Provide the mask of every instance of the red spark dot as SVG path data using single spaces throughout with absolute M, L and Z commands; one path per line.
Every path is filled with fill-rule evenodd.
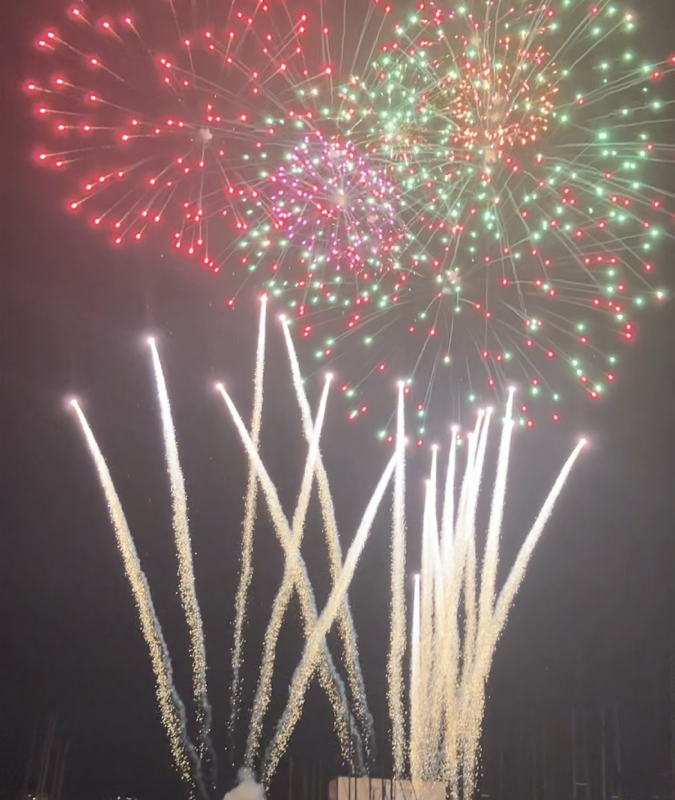
M 553 422 L 557 422 L 561 419 L 560 418 L 559 414 L 555 413 L 552 416 L 552 417 Z

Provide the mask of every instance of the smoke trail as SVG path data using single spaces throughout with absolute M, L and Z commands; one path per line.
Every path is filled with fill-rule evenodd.
M 348 680 L 355 706 L 357 719 L 366 737 L 366 753 L 370 760 L 374 757 L 375 747 L 374 721 L 368 705 L 364 679 L 361 671 L 356 632 L 347 594 L 345 594 L 343 605 L 338 616 L 338 628 L 344 651 L 344 657 Z M 316 478 L 326 537 L 332 583 L 334 585 L 342 568 L 342 552 L 328 477 L 320 454 L 316 464 Z M 302 416 L 303 429 L 305 437 L 309 442 L 312 429 L 311 413 L 302 381 L 299 364 L 286 319 L 282 317 L 282 325 L 292 371 L 293 382 Z
M 410 745 L 409 752 L 411 776 L 413 780 L 417 779 L 421 776 L 423 767 L 423 759 L 421 735 L 421 726 L 422 726 L 420 673 L 421 669 L 420 636 L 421 623 L 420 616 L 420 575 L 415 575 L 411 644 L 410 702 Z
M 243 659 L 244 635 L 248 591 L 252 580 L 253 568 L 253 541 L 256 517 L 258 483 L 253 465 L 249 460 L 249 467 L 245 500 L 245 509 L 242 534 L 241 568 L 235 603 L 234 640 L 232 654 L 232 667 L 233 677 L 231 689 L 231 710 L 229 723 L 230 751 L 234 758 L 235 729 L 240 710 L 241 694 L 241 671 Z M 254 396 L 251 429 L 251 437 L 253 445 L 257 451 L 259 447 L 263 404 L 263 386 L 265 359 L 265 344 L 267 299 L 265 295 L 261 299 L 261 309 L 254 380 Z
M 178 772 L 191 788 L 196 784 L 200 796 L 206 798 L 207 794 L 202 780 L 200 758 L 188 738 L 185 709 L 174 685 L 171 661 L 166 643 L 155 611 L 146 577 L 142 570 L 136 549 L 118 496 L 105 460 L 88 423 L 78 403 L 74 400 L 72 404 L 76 412 L 97 470 L 99 480 L 105 496 L 119 549 L 138 612 L 141 629 L 148 648 L 155 677 L 156 691 L 161 718 L 168 735 L 171 752 Z
M 207 666 L 202 618 L 196 592 L 191 541 L 189 529 L 185 484 L 179 458 L 176 436 L 166 384 L 154 339 L 150 338 L 149 342 L 151 350 L 162 423 L 166 462 L 170 481 L 173 510 L 173 528 L 178 560 L 178 571 L 181 602 L 185 613 L 190 635 L 190 651 L 192 662 L 193 693 L 196 705 L 200 739 L 200 756 L 208 753 L 210 766 L 215 774 L 216 758 L 210 739 L 212 716 L 207 690 Z
M 223 800 L 266 800 L 264 787 L 256 782 L 253 773 L 249 770 L 244 768 L 239 770 L 237 777 L 237 783 L 234 788 L 225 794 Z
M 399 454 L 395 454 L 390 460 L 367 507 L 354 539 L 347 553 L 346 559 L 337 581 L 332 589 L 325 607 L 317 621 L 312 625 L 301 660 L 295 672 L 291 683 L 288 702 L 281 718 L 274 738 L 268 750 L 263 767 L 263 780 L 267 783 L 274 773 L 301 713 L 304 697 L 325 643 L 325 639 L 341 607 L 344 595 L 348 590 L 380 504 L 399 459 Z
M 288 605 L 299 580 L 298 559 L 291 560 L 287 554 L 282 581 L 273 603 L 272 611 L 264 637 L 263 653 L 259 679 L 250 722 L 246 756 L 246 765 L 251 765 L 256 759 L 265 716 L 271 697 L 272 682 L 279 634 Z M 326 380 L 309 446 L 308 454 L 301 483 L 301 488 L 291 527 L 291 539 L 294 552 L 299 552 L 303 535 L 307 512 L 310 500 L 315 466 L 319 453 L 319 441 L 323 427 L 330 380 Z M 309 636 L 308 621 L 304 619 L 305 625 L 305 635 Z
M 298 591 L 304 624 L 309 631 L 317 617 L 316 602 L 304 561 L 293 543 L 289 524 L 285 516 L 274 485 L 246 430 L 245 426 L 231 399 L 221 384 L 218 388 L 226 404 L 248 454 L 255 468 L 257 477 L 266 499 L 277 536 L 289 560 L 297 559 L 299 572 Z M 327 646 L 324 642 L 322 658 L 319 665 L 319 678 L 322 686 L 327 693 L 335 718 L 335 727 L 345 759 L 349 761 L 351 754 L 350 721 L 348 707 L 344 689 Z M 356 756 L 359 762 L 359 768 L 363 769 L 363 755 L 360 740 L 355 734 Z M 252 758 L 248 747 L 245 765 L 250 766 Z
M 391 573 L 391 622 L 390 645 L 387 668 L 389 710 L 392 727 L 392 739 L 394 763 L 394 776 L 399 779 L 404 776 L 406 751 L 403 697 L 403 661 L 406 644 L 405 564 L 406 555 L 405 522 L 405 433 L 404 410 L 404 384 L 400 381 L 398 399 L 396 441 L 396 469 L 394 481 Z

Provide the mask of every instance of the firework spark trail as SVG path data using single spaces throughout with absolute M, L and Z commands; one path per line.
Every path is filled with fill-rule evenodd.
M 515 563 L 510 572 L 505 584 L 500 593 L 495 606 L 493 636 L 495 644 L 506 622 L 507 617 L 521 583 L 535 547 L 553 510 L 555 504 L 565 484 L 571 470 L 581 450 L 586 445 L 586 439 L 581 439 L 563 467 L 542 508 L 532 528 L 528 534 L 520 550 Z
M 74 400 L 72 404 L 76 412 L 97 470 L 101 486 L 104 492 L 120 553 L 138 612 L 141 629 L 149 651 L 155 677 L 157 699 L 161 718 L 168 735 L 171 752 L 178 772 L 190 787 L 196 786 L 201 797 L 206 799 L 207 793 L 202 780 L 200 758 L 189 739 L 184 706 L 174 685 L 172 667 L 168 649 L 154 607 L 149 587 L 144 573 L 118 496 L 105 460 L 88 423 L 78 403 Z
M 499 548 L 505 501 L 510 450 L 510 445 L 514 424 L 512 419 L 514 390 L 510 388 L 508 396 L 499 449 L 498 462 L 483 560 L 479 606 L 479 627 L 478 638 L 482 639 L 486 626 L 490 625 L 494 607 L 495 587 L 499 558 Z
M 467 599 L 467 618 L 462 657 L 462 673 L 459 689 L 459 707 L 457 711 L 461 735 L 461 745 L 459 753 L 463 791 L 470 795 L 475 787 L 475 775 L 478 747 L 483 716 L 485 688 L 477 661 L 482 656 L 485 644 L 476 614 L 476 556 L 475 547 L 476 527 L 475 523 L 477 503 L 483 477 L 485 452 L 491 413 L 489 408 L 483 423 L 473 471 L 471 499 L 469 503 L 469 512 L 464 522 L 466 526 L 466 535 L 470 540 L 472 561 L 467 572 L 465 599 L 470 595 L 470 605 Z M 500 520 L 504 509 L 498 510 L 495 504 L 500 500 L 503 508 L 506 476 L 504 471 L 508 463 L 508 454 L 500 449 L 496 481 L 491 513 L 491 522 L 495 514 Z M 501 444 L 509 447 L 511 424 L 511 406 L 508 406 L 504 420 Z M 504 492 L 499 495 L 502 485 Z
M 445 593 L 452 569 L 452 562 L 454 531 L 455 497 L 455 483 L 457 436 L 456 428 L 452 427 L 451 441 L 443 500 L 443 506 L 441 522 L 441 552 L 442 586 Z M 445 611 L 445 603 L 443 603 L 441 624 L 444 624 L 443 619 Z
M 387 668 L 389 712 L 392 728 L 392 740 L 395 777 L 400 779 L 404 775 L 406 754 L 404 709 L 403 704 L 403 661 L 406 645 L 405 565 L 406 553 L 405 526 L 405 433 L 404 410 L 404 385 L 402 381 L 399 385 L 396 437 L 396 471 L 394 479 L 391 571 L 391 620 L 390 645 Z
M 422 753 L 421 766 L 422 772 L 412 773 L 413 777 L 419 779 L 427 775 L 432 768 L 430 760 L 437 716 L 430 690 L 433 673 L 433 666 L 436 662 L 435 631 L 435 603 L 437 587 L 436 574 L 436 554 L 433 541 L 434 525 L 432 518 L 436 513 L 434 505 L 435 497 L 433 482 L 436 476 L 436 466 L 437 454 L 434 448 L 432 459 L 431 477 L 427 482 L 426 487 L 422 533 L 422 558 L 420 612 L 420 659 L 418 724 L 416 733 L 418 740 L 413 749 L 418 753 Z
M 249 767 L 257 758 L 264 719 L 271 697 L 275 661 L 279 634 L 288 605 L 299 582 L 299 564 L 295 557 L 292 561 L 287 553 L 282 581 L 274 600 L 271 615 L 265 632 L 262 659 L 258 684 L 255 696 L 249 729 L 246 756 L 246 763 Z M 292 522 L 291 532 L 293 552 L 299 554 L 310 500 L 316 461 L 319 456 L 319 442 L 324 422 L 330 379 L 326 379 L 316 420 L 309 443 L 309 448 L 298 499 Z M 304 619 L 305 636 L 309 635 L 308 620 Z
M 196 703 L 200 742 L 200 754 L 203 758 L 208 753 L 210 766 L 215 772 L 216 760 L 210 737 L 212 714 L 207 691 L 207 668 L 203 624 L 196 592 L 191 539 L 189 530 L 186 489 L 178 452 L 177 442 L 168 393 L 155 341 L 151 338 L 149 342 L 151 350 L 162 423 L 167 469 L 170 480 L 173 511 L 173 527 L 178 560 L 178 571 L 181 602 L 185 613 L 190 635 L 190 651 L 192 663 L 193 696 Z
M 251 583 L 253 571 L 253 541 L 256 518 L 258 483 L 253 463 L 249 462 L 249 468 L 245 501 L 245 509 L 242 533 L 242 544 L 240 577 L 236 595 L 235 608 L 234 640 L 232 654 L 232 665 L 233 677 L 231 691 L 231 709 L 229 727 L 231 753 L 234 758 L 235 727 L 239 716 L 241 697 L 241 678 L 240 674 L 243 661 L 244 633 L 248 592 Z M 251 440 L 257 452 L 259 446 L 260 434 L 262 422 L 267 297 L 263 296 L 261 300 L 261 309 L 254 381 L 254 396 L 251 429 Z
M 476 752 L 473 748 L 474 734 L 478 704 L 474 695 L 472 680 L 476 669 L 475 662 L 478 631 L 476 601 L 476 512 L 482 481 L 487 441 L 492 413 L 492 409 L 488 407 L 483 421 L 472 471 L 471 488 L 467 505 L 467 512 L 462 524 L 467 545 L 466 554 L 464 593 L 465 605 L 465 629 L 463 646 L 460 685 L 460 706 L 458 712 L 459 724 L 462 747 L 460 753 L 462 772 L 462 790 L 468 796 L 472 795 L 475 788 L 475 780 Z M 482 711 L 478 724 L 480 729 L 482 718 Z
M 258 453 L 255 449 L 241 417 L 224 387 L 219 384 L 218 389 L 226 404 L 236 426 L 249 457 L 254 465 L 257 477 L 266 499 L 277 536 L 284 550 L 287 559 L 297 559 L 300 578 L 298 588 L 301 610 L 306 627 L 310 629 L 317 617 L 316 602 L 303 558 L 293 545 L 290 527 L 283 510 L 275 487 Z M 356 753 L 359 769 L 363 770 L 363 753 L 360 738 L 351 730 L 349 713 L 344 686 L 338 674 L 328 647 L 324 642 L 322 659 L 319 665 L 319 674 L 320 682 L 327 694 L 333 710 L 335 719 L 334 724 L 342 750 L 343 756 L 348 759 L 354 754 L 351 745 L 352 733 L 356 746 Z M 245 764 L 249 763 L 248 752 Z
M 374 721 L 368 705 L 365 686 L 359 658 L 356 632 L 347 594 L 345 594 L 342 608 L 338 616 L 338 627 L 343 646 L 346 670 L 359 724 L 365 733 L 367 756 L 373 758 L 375 747 Z M 332 583 L 334 585 L 342 568 L 342 552 L 328 476 L 320 454 L 316 464 L 316 479 L 327 544 Z M 287 321 L 283 317 L 282 327 L 290 360 L 293 382 L 302 416 L 302 421 L 305 438 L 309 441 L 312 434 L 312 425 L 311 412 L 302 381 L 299 363 Z
M 440 607 L 437 612 L 435 633 L 437 638 L 437 660 L 431 683 L 431 692 L 436 704 L 436 730 L 439 732 L 449 726 L 445 719 L 447 704 L 445 697 L 447 688 L 445 676 L 450 668 L 446 663 L 451 654 L 447 624 L 447 612 L 446 603 L 448 596 L 449 583 L 452 573 L 453 540 L 454 534 L 454 507 L 457 437 L 457 430 L 453 426 L 451 434 L 451 441 L 444 492 L 440 533 L 440 554 L 437 578 L 438 583 L 437 594 L 441 597 Z M 442 759 L 444 755 L 440 750 L 435 756 Z
M 422 721 L 420 705 L 421 701 L 420 672 L 421 668 L 420 657 L 420 575 L 415 575 L 411 644 L 410 697 L 410 729 L 409 748 L 410 770 L 413 780 L 422 773 L 423 763 L 420 738 L 420 728 Z
M 434 445 L 432 449 L 432 459 L 428 491 L 429 495 L 428 499 L 430 512 L 429 517 L 429 539 L 433 573 L 434 589 L 433 597 L 434 609 L 434 631 L 442 616 L 443 606 L 443 579 L 437 508 L 438 501 L 437 494 L 437 476 L 438 446 Z
M 473 669 L 473 674 L 467 682 L 464 713 L 465 737 L 463 755 L 464 781 L 466 786 L 471 787 L 475 786 L 475 774 L 485 702 L 485 688 L 498 639 L 504 626 L 516 594 L 523 578 L 533 551 L 550 516 L 575 461 L 586 441 L 582 439 L 567 460 L 523 544 L 498 599 L 490 627 L 481 637 Z
M 476 584 L 477 580 L 476 547 L 476 519 L 477 507 L 482 481 L 486 449 L 492 412 L 492 408 L 488 408 L 485 414 L 476 455 L 476 461 L 473 468 L 472 490 L 467 508 L 467 516 L 464 521 L 466 548 L 466 573 L 464 590 L 466 626 L 463 666 L 465 671 L 469 670 L 475 655 L 475 646 L 477 630 L 477 609 Z
M 320 616 L 311 627 L 301 660 L 294 674 L 289 691 L 289 698 L 273 740 L 267 752 L 263 769 L 263 779 L 267 782 L 271 778 L 282 755 L 300 715 L 305 694 L 324 647 L 326 637 L 341 608 L 343 598 L 351 583 L 357 565 L 388 484 L 399 462 L 400 455 L 395 453 L 390 460 L 369 502 L 353 541 L 350 546 L 337 582 L 333 586 L 325 607 Z
M 437 665 L 441 659 L 440 644 L 444 615 L 444 604 L 445 600 L 443 566 L 440 543 L 437 504 L 438 447 L 434 445 L 432 451 L 432 460 L 428 490 L 430 553 L 431 551 L 433 578 L 433 622 L 431 650 L 432 654 L 432 664 Z M 426 689 L 429 700 L 428 722 L 429 734 L 433 743 L 441 740 L 444 717 L 444 708 L 437 695 L 433 693 L 435 686 L 434 670 L 432 668 L 427 682 Z M 439 753 L 437 747 L 429 750 L 429 777 L 437 776 Z
M 444 779 L 450 784 L 453 797 L 458 797 L 458 753 L 459 735 L 457 694 L 459 677 L 459 662 L 461 654 L 461 642 L 458 622 L 459 606 L 464 577 L 464 537 L 462 528 L 471 482 L 477 444 L 485 413 L 480 410 L 474 431 L 468 435 L 468 449 L 466 465 L 460 491 L 452 545 L 452 556 L 447 559 L 451 571 L 446 577 L 446 598 L 445 624 L 440 645 L 443 661 L 435 672 L 438 680 L 444 682 L 440 695 L 444 701 L 445 737 L 443 759 L 443 767 Z M 443 538 L 448 535 L 443 531 Z

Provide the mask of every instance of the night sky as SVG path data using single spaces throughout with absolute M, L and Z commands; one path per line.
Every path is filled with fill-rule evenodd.
M 181 691 L 189 695 L 187 635 L 177 596 L 169 497 L 146 335 L 156 334 L 173 404 L 189 498 L 198 588 L 205 623 L 217 746 L 225 749 L 234 596 L 246 471 L 242 448 L 212 383 L 223 378 L 248 417 L 257 322 L 255 301 L 243 301 L 235 312 L 224 309 L 225 286 L 198 268 L 149 248 L 111 250 L 103 239 L 65 211 L 63 182 L 30 160 L 39 138 L 20 84 L 31 73 L 33 36 L 54 17 L 50 0 L 4 0 L 1 13 L 0 326 L 0 797 L 16 797 L 23 779 L 31 738 L 54 714 L 71 742 L 65 789 L 67 798 L 183 797 L 156 709 L 151 669 L 97 479 L 66 398 L 76 393 L 109 460 L 172 652 Z M 505 558 L 512 554 L 579 432 L 592 440 L 567 487 L 532 564 L 497 652 L 488 704 L 484 760 L 487 782 L 493 781 L 499 759 L 505 759 L 505 797 L 532 797 L 531 744 L 534 730 L 547 732 L 547 798 L 571 796 L 571 713 L 585 709 L 591 739 L 603 709 L 621 719 L 625 786 L 646 797 L 669 767 L 668 663 L 675 640 L 673 571 L 675 567 L 675 350 L 671 341 L 675 314 L 672 303 L 652 312 L 626 358 L 614 392 L 596 408 L 574 412 L 569 426 L 517 436 L 505 533 Z M 384 669 L 387 640 L 389 530 L 385 513 L 378 521 L 351 590 L 366 681 L 382 740 L 385 729 Z M 387 450 L 354 427 L 346 431 L 338 399 L 323 443 L 338 502 L 339 523 L 348 538 L 384 466 Z M 280 341 L 272 325 L 270 370 L 264 453 L 287 504 L 292 503 L 302 465 L 299 422 Z M 245 690 L 248 703 L 252 695 L 262 632 L 283 564 L 279 546 L 264 516 L 257 541 Z M 291 748 L 299 761 L 322 758 L 329 773 L 336 766 L 330 717 L 323 695 L 314 687 Z M 673 0 L 644 0 L 639 9 L 652 54 L 667 55 L 675 19 Z M 296 614 L 282 634 L 277 685 L 280 699 L 301 648 Z M 327 574 L 320 537 L 308 534 L 307 554 L 321 603 L 327 595 Z M 411 504 L 419 505 L 427 461 L 415 455 L 409 478 Z M 675 248 L 661 250 L 660 263 L 668 288 Z M 231 775 L 223 765 L 220 788 L 226 789 Z

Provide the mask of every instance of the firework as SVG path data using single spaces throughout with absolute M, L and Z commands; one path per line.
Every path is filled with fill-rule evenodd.
M 669 158 L 667 102 L 662 98 L 660 82 L 675 62 L 648 63 L 632 50 L 637 23 L 634 15 L 610 0 L 592 6 L 573 0 L 507 4 L 460 0 L 455 4 L 421 3 L 405 22 L 396 23 L 363 76 L 352 76 L 341 86 L 337 125 L 381 175 L 397 187 L 396 213 L 402 231 L 391 276 L 360 283 L 351 299 L 333 275 L 309 270 L 295 281 L 273 273 L 268 284 L 271 295 L 287 300 L 317 365 L 336 360 L 350 420 L 372 416 L 382 438 L 393 442 L 392 419 L 374 399 L 379 391 L 376 377 L 404 376 L 415 411 L 415 438 L 422 446 L 435 419 L 446 418 L 449 407 L 460 421 L 473 404 L 506 401 L 509 385 L 518 384 L 521 401 L 514 409 L 515 424 L 531 428 L 541 421 L 558 422 L 564 415 L 564 398 L 600 399 L 616 379 L 621 346 L 637 338 L 635 316 L 640 308 L 664 296 L 652 286 L 659 242 L 671 235 L 664 207 L 670 195 L 656 186 L 658 166 Z
M 450 786 L 453 797 L 472 796 L 485 699 L 485 692 L 495 648 L 535 548 L 584 442 L 580 442 L 565 464 L 523 544 L 501 590 L 497 594 L 496 581 L 513 422 L 514 392 L 510 391 L 504 419 L 484 554 L 479 568 L 476 519 L 481 495 L 492 409 L 481 410 L 468 440 L 463 478 L 455 501 L 458 432 L 453 429 L 440 521 L 437 514 L 438 452 L 434 446 L 421 526 L 422 550 L 421 575 L 416 578 L 412 628 L 409 709 L 404 701 L 406 527 L 405 502 L 406 439 L 404 407 L 405 385 L 401 382 L 398 390 L 396 447 L 378 483 L 343 561 L 334 516 L 334 507 L 322 458 L 320 441 L 331 379 L 327 376 L 317 412 L 313 421 L 285 319 L 283 325 L 308 450 L 297 503 L 290 524 L 280 502 L 276 487 L 243 420 L 223 386 L 218 386 L 244 445 L 255 482 L 259 484 L 285 556 L 284 576 L 274 601 L 264 643 L 262 662 L 244 761 L 250 771 L 257 766 L 265 715 L 270 703 L 278 637 L 290 596 L 298 592 L 306 642 L 288 691 L 288 700 L 260 767 L 262 780 L 269 783 L 303 710 L 306 691 L 316 671 L 332 706 L 336 731 L 344 759 L 361 772 L 367 766 L 360 732 L 354 729 L 347 693 L 327 644 L 327 637 L 336 621 L 341 626 L 351 689 L 359 720 L 368 738 L 373 735 L 347 593 L 388 486 L 393 480 L 390 639 L 387 675 L 393 766 L 398 776 L 411 775 L 414 780 L 441 780 Z M 184 778 L 205 793 L 202 771 L 203 754 L 193 748 L 188 738 L 185 711 L 173 685 L 169 657 L 138 556 L 105 461 L 78 404 L 73 403 L 101 480 L 155 672 L 158 701 L 176 764 Z M 191 626 L 195 698 L 203 745 L 207 743 L 210 713 L 206 698 L 206 666 L 201 627 L 189 615 L 198 613 L 192 575 L 187 526 L 187 504 L 167 390 L 155 346 L 152 350 L 173 499 L 177 543 L 181 562 L 181 590 Z M 327 529 L 333 581 L 325 607 L 319 611 L 306 564 L 300 550 L 306 527 L 308 509 L 315 479 Z M 253 432 L 260 432 L 262 362 L 265 344 L 266 303 L 262 302 Z M 246 504 L 244 517 L 251 523 L 250 503 Z
M 476 568 L 476 511 L 478 506 L 491 413 L 480 414 L 476 428 L 470 436 L 465 468 L 456 514 L 442 513 L 440 533 L 442 542 L 448 542 L 453 555 L 445 562 L 449 567 L 427 555 L 439 545 L 436 511 L 433 505 L 436 491 L 436 454 L 432 456 L 431 477 L 427 484 L 424 523 L 422 527 L 423 551 L 421 576 L 416 580 L 413 622 L 410 706 L 411 729 L 409 744 L 411 777 L 420 780 L 442 780 L 450 786 L 453 797 L 470 797 L 475 789 L 475 771 L 485 703 L 485 689 L 496 645 L 536 544 L 585 441 L 581 440 L 567 460 L 523 544 L 499 596 L 495 600 L 494 581 L 499 555 L 500 526 L 506 498 L 506 476 L 513 423 L 510 406 L 504 418 L 492 505 L 490 526 L 480 575 Z M 424 593 L 433 598 L 440 587 L 443 597 L 443 614 L 438 614 L 429 599 L 425 604 Z M 454 482 L 445 486 L 454 495 Z M 476 607 L 482 612 L 476 617 Z
M 388 271 L 399 269 L 398 255 L 405 250 L 405 232 L 396 209 L 400 199 L 396 184 L 387 178 L 382 169 L 361 154 L 354 145 L 335 136 L 327 138 L 319 131 L 306 136 L 288 152 L 283 164 L 268 176 L 267 186 L 259 192 L 258 208 L 262 213 L 259 224 L 251 224 L 249 235 L 238 243 L 240 248 L 250 250 L 248 258 L 252 265 L 274 259 L 271 269 L 281 280 L 295 280 L 300 288 L 328 280 L 336 286 L 343 282 L 347 298 L 358 294 L 358 283 L 366 285 Z M 331 303 L 341 300 L 340 293 L 334 289 L 326 292 L 326 302 Z M 298 307 L 299 315 L 305 314 L 305 304 L 301 302 Z
M 207 678 L 207 665 L 202 616 L 196 592 L 191 536 L 190 536 L 185 482 L 180 462 L 176 435 L 166 383 L 154 338 L 150 338 L 149 343 L 151 350 L 162 424 L 167 470 L 170 480 L 173 511 L 173 526 L 178 562 L 178 573 L 181 602 L 189 628 L 193 678 L 193 696 L 196 704 L 200 738 L 200 754 L 203 758 L 208 756 L 212 770 L 216 770 L 216 760 L 211 741 L 212 710 L 208 699 Z
M 374 754 L 375 744 L 374 722 L 368 704 L 363 676 L 358 655 L 357 637 L 347 594 L 344 595 L 343 607 L 338 618 L 339 629 L 343 647 L 349 684 L 355 708 L 357 720 L 365 734 L 366 755 L 370 758 Z M 317 488 L 325 532 L 332 582 L 336 584 L 343 559 L 335 512 L 334 504 L 327 473 L 319 456 L 316 467 Z M 311 437 L 312 425 L 311 412 L 304 388 L 297 356 L 285 317 L 282 324 L 289 357 L 294 386 L 301 411 L 305 438 L 309 441 Z
M 242 543 L 240 577 L 235 603 L 234 642 L 232 652 L 232 667 L 233 677 L 231 689 L 231 706 L 229 728 L 231 753 L 234 757 L 236 723 L 239 716 L 241 696 L 241 669 L 243 661 L 247 599 L 253 574 L 253 544 L 257 507 L 258 483 L 253 464 L 249 462 L 249 468 L 242 531 Z M 266 320 L 267 298 L 263 296 L 261 300 L 261 315 L 259 327 L 254 384 L 254 396 L 251 429 L 251 438 L 253 446 L 258 450 L 262 421 L 266 333 Z
M 310 500 L 315 468 L 319 454 L 319 440 L 323 426 L 330 381 L 326 380 L 316 420 L 309 442 L 309 450 L 303 476 L 298 500 L 291 525 L 290 541 L 292 548 L 287 559 L 282 581 L 273 603 L 271 616 L 265 633 L 263 654 L 259 681 L 253 708 L 248 740 L 246 758 L 247 766 L 252 766 L 258 755 L 259 742 L 265 714 L 271 698 L 271 687 L 277 648 L 278 636 L 290 601 L 297 587 L 300 592 L 307 593 L 306 582 L 302 581 L 297 554 L 300 550 Z M 305 598 L 302 603 L 308 608 L 315 600 Z M 305 618 L 306 628 L 310 619 Z
M 344 598 L 353 578 L 359 558 L 365 545 L 378 510 L 396 465 L 397 453 L 390 460 L 367 507 L 353 541 L 348 551 L 344 565 L 327 601 L 325 608 L 308 633 L 307 641 L 301 661 L 295 672 L 289 691 L 289 699 L 268 752 L 263 768 L 263 779 L 268 782 L 274 773 L 301 713 L 307 688 L 320 660 L 326 637 L 342 606 Z
M 291 528 L 284 513 L 275 487 L 247 432 L 242 419 L 224 387 L 220 384 L 218 388 L 235 423 L 250 460 L 254 467 L 268 505 L 277 536 L 284 549 L 295 578 L 305 627 L 309 630 L 318 616 L 314 594 L 304 561 L 293 538 Z M 352 735 L 356 741 L 356 755 L 363 769 L 363 754 L 360 739 L 351 728 L 348 706 L 344 686 L 325 642 L 319 668 L 319 678 L 333 708 L 336 730 L 345 760 L 350 760 L 353 752 L 351 739 Z M 261 720 L 265 709 L 269 703 L 270 684 L 265 675 L 261 675 L 258 692 Z M 260 733 L 258 727 L 251 727 L 247 744 L 247 758 L 255 759 Z M 276 636 L 272 629 L 267 635 Z
M 390 641 L 387 668 L 389 713 L 392 729 L 392 745 L 394 760 L 394 771 L 397 777 L 404 775 L 406 746 L 405 741 L 405 726 L 403 700 L 403 660 L 405 651 L 406 631 L 405 571 L 406 551 L 405 496 L 405 434 L 404 387 L 400 382 L 398 391 L 396 457 L 396 470 L 394 478 L 391 560 L 391 612 Z
M 149 651 L 155 678 L 157 700 L 162 721 L 167 733 L 175 766 L 180 775 L 190 787 L 196 786 L 202 798 L 207 798 L 207 793 L 203 780 L 199 755 L 190 741 L 187 729 L 185 707 L 174 685 L 172 664 L 161 626 L 157 617 L 146 577 L 142 569 L 136 548 L 106 462 L 78 401 L 71 401 L 76 413 L 95 465 L 106 500 L 127 577 L 129 581 L 138 612 L 140 626 Z
M 130 13 L 124 2 L 101 0 L 86 4 L 75 1 L 59 24 L 43 32 L 35 42 L 47 59 L 40 66 L 41 79 L 27 81 L 26 88 L 36 101 L 36 114 L 47 123 L 49 145 L 37 154 L 39 162 L 68 174 L 69 208 L 86 216 L 93 226 L 108 231 L 114 245 L 144 240 L 157 228 L 164 233 L 153 240 L 163 249 L 172 247 L 217 273 L 227 263 L 234 235 L 248 229 L 246 199 L 255 201 L 261 168 L 274 169 L 301 130 L 314 128 L 316 120 L 327 114 L 325 99 L 331 97 L 333 77 L 330 37 L 332 15 L 326 16 L 322 7 L 306 12 L 276 0 L 257 2 L 246 0 L 223 4 L 169 0 L 151 0 Z M 339 57 L 347 62 L 351 52 L 340 48 Z M 366 31 L 372 11 L 369 7 L 362 24 Z
M 666 103 L 658 85 L 675 62 L 650 63 L 638 57 L 630 44 L 638 20 L 618 3 L 559 0 L 506 4 L 469 0 L 441 6 L 424 0 L 405 21 L 389 25 L 391 7 L 375 2 L 352 20 L 345 5 L 296 7 L 294 3 L 256 2 L 227 5 L 149 1 L 135 17 L 102 2 L 71 7 L 62 26 L 45 31 L 37 42 L 54 69 L 44 80 L 28 82 L 38 115 L 50 124 L 52 146 L 39 154 L 39 161 L 71 173 L 71 206 L 111 232 L 115 244 L 143 239 L 156 225 L 168 234 L 160 240 L 216 272 L 228 271 L 227 304 L 250 282 L 288 304 L 312 355 L 319 366 L 337 359 L 350 421 L 372 416 L 381 438 L 393 441 L 393 415 L 377 411 L 378 375 L 404 377 L 415 413 L 415 439 L 423 445 L 433 418 L 463 418 L 474 403 L 505 401 L 509 384 L 518 384 L 522 400 L 514 410 L 516 425 L 561 420 L 565 396 L 599 400 L 617 377 L 620 345 L 636 338 L 635 312 L 664 295 L 652 285 L 659 242 L 669 234 L 663 208 L 670 196 L 656 187 L 655 169 L 668 157 Z

